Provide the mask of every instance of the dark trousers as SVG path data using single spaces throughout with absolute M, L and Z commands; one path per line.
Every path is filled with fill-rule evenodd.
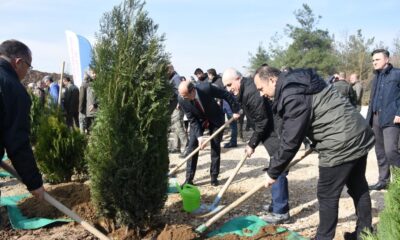
M 400 167 L 400 155 L 398 147 L 400 132 L 400 128 L 396 127 L 387 127 L 383 128 L 379 127 L 378 114 L 373 114 L 373 129 L 375 136 L 375 150 L 377 158 L 379 171 L 379 182 L 385 183 L 389 183 L 390 173 L 390 165 L 397 166 L 395 167 Z
M 210 174 L 212 178 L 218 178 L 219 173 L 220 169 L 220 156 L 221 148 L 220 144 L 223 136 L 223 132 L 221 132 L 210 141 L 211 145 L 211 161 Z M 196 172 L 198 157 L 198 152 L 192 158 L 192 159 L 187 162 L 186 171 L 186 180 L 193 180 Z M 198 141 L 196 136 L 195 136 L 193 131 L 190 131 L 190 134 L 188 148 L 188 152 L 190 153 L 198 147 Z M 209 129 L 210 135 L 219 128 L 210 124 Z
M 332 167 L 319 167 L 319 177 L 317 189 L 317 196 L 319 203 L 319 211 L 320 223 L 317 232 L 317 240 L 329 240 L 334 239 L 336 227 L 338 220 L 338 209 L 339 199 L 344 186 L 345 184 L 347 186 L 349 195 L 351 196 L 356 210 L 357 220 L 356 227 L 357 235 L 366 228 L 371 229 L 372 218 L 371 213 L 371 201 L 369 193 L 368 186 L 365 176 L 367 154 L 359 159 L 336 166 Z
M 68 114 L 67 112 L 66 117 L 66 122 L 67 126 L 71 128 L 74 127 L 79 128 L 80 124 L 79 126 L 79 114 L 77 111 L 76 113 Z
M 237 138 L 238 132 L 237 121 L 234 121 L 230 123 L 230 127 L 231 131 L 230 141 L 228 141 L 232 144 L 236 145 L 237 143 Z M 226 113 L 228 120 L 230 120 L 233 116 L 233 114 L 231 113 Z

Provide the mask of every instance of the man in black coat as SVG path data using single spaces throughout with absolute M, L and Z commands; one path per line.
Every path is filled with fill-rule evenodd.
M 202 150 L 205 147 L 203 136 L 204 129 L 209 128 L 210 135 L 223 125 L 225 120 L 223 112 L 221 108 L 217 103 L 215 99 L 223 99 L 227 101 L 235 113 L 233 117 L 237 120 L 240 116 L 239 111 L 239 105 L 230 93 L 211 84 L 204 82 L 205 83 L 195 85 L 191 82 L 187 81 L 182 81 L 179 86 L 179 104 L 189 120 L 190 124 L 188 151 L 190 153 L 200 145 Z M 211 185 L 216 186 L 218 185 L 218 178 L 220 167 L 220 152 L 221 150 L 220 143 L 222 139 L 222 132 L 211 140 L 211 166 L 210 170 L 211 180 Z M 196 169 L 198 157 L 198 153 L 188 161 L 186 171 L 186 178 L 185 183 L 193 184 L 193 180 Z
M 229 68 L 224 71 L 222 80 L 225 87 L 236 96 L 247 118 L 252 120 L 255 125 L 255 129 L 246 147 L 245 151 L 249 158 L 253 154 L 256 147 L 262 142 L 267 151 L 269 156 L 273 156 L 279 147 L 279 138 L 278 140 L 279 127 L 281 120 L 277 117 L 275 118 L 272 113 L 272 109 L 270 101 L 260 95 L 252 79 L 245 78 L 235 69 Z M 263 206 L 263 207 L 268 213 L 263 216 L 264 219 L 269 222 L 274 224 L 288 221 L 290 217 L 288 199 L 289 198 L 288 187 L 287 172 L 280 175 L 277 180 L 277 183 L 272 186 L 271 191 L 272 198 L 271 203 Z
M 317 196 L 319 204 L 319 224 L 316 235 L 316 239 L 323 240 L 329 240 L 334 239 L 338 217 L 339 200 L 345 184 L 353 201 L 357 219 L 355 232 L 345 234 L 344 239 L 361 239 L 360 235 L 363 231 L 372 229 L 371 201 L 365 176 L 367 156 L 374 143 L 374 134 L 366 121 L 354 107 L 345 99 L 340 94 L 334 86 L 328 85 L 313 69 L 296 69 L 287 73 L 281 73 L 278 69 L 270 67 L 262 67 L 257 70 L 254 80 L 256 87 L 263 96 L 274 99 L 273 111 L 282 118 L 281 132 L 279 142 L 279 149 L 275 152 L 267 170 L 266 181 L 266 186 L 272 185 L 289 164 L 296 154 L 305 136 L 306 136 L 315 144 L 315 148 L 319 155 L 319 176 L 317 188 Z
M 27 73 L 31 68 L 32 57 L 30 49 L 24 44 L 16 40 L 7 40 L 0 44 L 0 158 L 2 158 L 5 150 L 15 169 L 30 192 L 36 197 L 43 200 L 44 189 L 41 175 L 36 164 L 29 138 L 30 132 L 30 118 L 29 116 L 31 104 L 30 98 L 26 90 L 20 81 L 25 77 Z

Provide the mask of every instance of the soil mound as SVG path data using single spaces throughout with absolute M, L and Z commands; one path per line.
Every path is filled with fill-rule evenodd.
M 189 240 L 200 239 L 200 238 L 199 234 L 195 233 L 192 228 L 191 226 L 185 225 L 166 225 L 163 231 L 158 235 L 157 240 Z
M 90 191 L 88 186 L 82 183 L 77 183 L 74 182 L 70 183 L 65 183 L 51 186 L 47 188 L 47 192 L 53 197 L 70 209 L 75 212 L 86 221 L 93 222 L 96 220 L 96 214 L 94 206 L 90 202 Z M 33 197 L 29 197 L 20 201 L 18 205 L 24 215 L 29 218 L 39 217 L 44 218 L 66 218 L 66 216 L 60 211 L 46 202 L 44 201 L 40 201 Z
M 260 229 L 260 231 L 255 235 L 251 237 L 243 237 L 233 234 L 229 234 L 222 237 L 218 237 L 210 238 L 213 240 L 261 240 L 259 239 L 268 240 L 286 240 L 289 234 L 289 232 L 288 231 L 279 233 L 277 233 L 277 227 L 273 225 L 269 225 Z

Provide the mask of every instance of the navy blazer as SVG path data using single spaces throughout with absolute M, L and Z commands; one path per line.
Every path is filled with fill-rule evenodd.
M 389 66 L 381 71 L 380 75 L 382 82 L 384 93 L 381 100 L 382 108 L 377 110 L 380 112 L 378 116 L 379 120 L 379 125 L 381 128 L 388 127 L 399 127 L 400 125 L 393 123 L 395 116 L 400 116 L 400 69 L 396 68 L 395 69 L 390 63 Z M 375 72 L 375 76 L 372 82 L 372 86 L 369 105 L 368 112 L 366 119 L 369 124 L 372 125 L 372 111 L 373 98 L 377 97 L 375 93 L 377 89 L 378 77 L 379 72 Z
M 180 95 L 178 99 L 179 104 L 182 109 L 186 115 L 190 123 L 190 131 L 194 133 L 196 138 L 202 136 L 203 130 L 202 125 L 205 120 L 209 120 L 209 124 L 217 128 L 221 127 L 224 124 L 225 120 L 224 114 L 221 107 L 217 103 L 216 98 L 226 100 L 234 113 L 239 113 L 240 107 L 237 101 L 232 94 L 227 91 L 207 82 L 206 82 L 195 85 L 196 91 L 205 112 L 200 111 L 193 103 L 191 100 L 183 99 Z

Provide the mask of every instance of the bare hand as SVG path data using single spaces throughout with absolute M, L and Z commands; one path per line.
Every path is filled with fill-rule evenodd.
M 40 200 L 43 200 L 44 198 L 44 194 L 45 190 L 43 186 L 40 187 L 40 188 L 30 191 L 30 192 L 32 195 Z
M 232 117 L 236 120 L 238 120 L 240 118 L 240 114 L 238 113 L 234 113 Z
M 200 147 L 201 151 L 202 150 L 206 147 L 206 144 L 204 144 L 205 139 L 203 137 L 199 137 L 198 139 L 198 143 Z
M 252 156 L 251 155 L 254 153 L 254 149 L 247 145 L 245 149 L 245 154 L 246 154 L 248 158 Z
M 395 124 L 399 124 L 400 122 L 400 116 L 395 116 L 393 123 Z
M 266 180 L 265 187 L 267 187 L 267 188 L 273 184 L 274 184 L 276 180 L 271 178 L 268 174 L 269 173 L 265 173 Z

